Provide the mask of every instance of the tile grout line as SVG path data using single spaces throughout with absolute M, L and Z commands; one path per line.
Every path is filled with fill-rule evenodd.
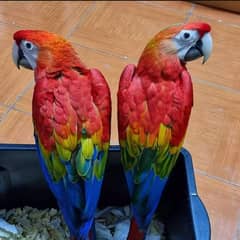
M 22 90 L 23 91 L 19 93 L 16 98 L 15 102 L 12 104 L 14 105 L 20 100 L 27 91 L 31 89 L 31 86 L 32 88 L 34 84 L 34 80 L 33 80 L 31 81 L 27 84 L 27 86 Z
M 12 106 L 11 105 L 1 114 L 0 118 L 0 122 L 1 124 L 4 120 L 5 118 L 6 120 L 6 116 L 7 117 L 9 112 L 12 110 Z
M 214 175 L 210 175 L 204 171 L 203 171 L 199 169 L 195 169 L 195 172 L 199 174 L 207 177 L 211 179 L 213 179 L 226 184 L 229 185 L 240 188 L 240 184 L 236 183 L 233 182 L 220 177 Z
M 227 22 L 220 19 L 216 19 L 208 16 L 200 15 L 196 14 L 198 15 L 195 15 L 196 17 L 205 18 L 218 22 L 218 23 L 222 23 L 227 26 L 231 26 L 236 28 L 240 28 L 240 25 L 232 22 Z M 147 6 L 152 6 L 160 8 L 164 8 L 173 11 L 171 12 L 176 12 L 180 13 L 179 12 L 177 9 L 173 9 L 173 8 L 162 5 L 158 5 L 151 3 L 146 3 L 149 1 L 136 1 L 136 3 L 143 4 L 145 4 Z M 186 12 L 192 11 L 190 10 L 195 10 L 196 4 L 192 3 L 193 6 L 194 4 L 194 9 L 193 7 L 189 10 Z M 223 10 L 218 10 L 219 12 L 223 12 Z M 194 13 L 193 12 L 191 16 L 193 16 Z
M 32 113 L 27 111 L 22 110 L 18 108 L 16 108 L 15 106 L 11 109 L 18 112 L 23 113 L 27 115 L 32 115 Z
M 180 15 L 179 13 L 186 13 L 186 11 L 184 10 L 178 11 L 180 10 L 173 8 L 175 7 L 171 7 L 164 5 L 158 5 L 154 3 L 148 3 L 148 1 L 134 1 L 138 4 L 140 4 L 144 5 L 148 7 L 151 6 L 149 7 L 154 7 L 162 9 L 170 10 L 171 12 L 178 13 Z
M 190 9 L 186 12 L 186 14 L 184 22 L 188 22 L 190 18 L 193 14 L 193 12 L 195 8 L 195 4 L 193 2 L 192 5 Z
M 194 79 L 193 77 L 192 81 L 194 82 L 201 83 L 207 85 L 211 87 L 213 87 L 217 89 L 223 90 L 227 92 L 236 94 L 240 94 L 240 90 L 237 90 L 233 88 L 219 84 L 214 82 L 209 82 L 211 81 L 196 78 Z
M 66 34 L 66 38 L 69 39 L 75 30 L 83 24 L 85 19 L 96 9 L 96 2 L 94 2 L 89 6 L 87 8 L 82 14 L 79 19 L 79 20 L 75 26 L 73 26 L 73 28 Z
M 16 104 L 23 96 L 33 85 L 34 81 L 32 80 L 31 82 L 27 84 L 27 85 L 16 97 L 14 102 L 8 106 L 8 107 L 0 117 L 0 123 L 4 121 L 7 117 L 9 113 L 11 110 L 15 110 L 15 106 Z
M 91 50 L 98 53 L 102 54 L 106 56 L 111 56 L 115 57 L 119 59 L 126 60 L 135 61 L 135 59 L 131 58 L 130 58 L 127 56 L 115 54 L 116 53 L 106 51 L 101 49 L 93 48 L 89 47 L 85 45 L 83 45 L 73 41 L 70 42 L 73 43 L 73 44 L 83 48 Z

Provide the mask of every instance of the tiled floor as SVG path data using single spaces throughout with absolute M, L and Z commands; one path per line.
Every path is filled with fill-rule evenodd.
M 240 141 L 240 80 L 239 76 L 240 64 L 239 44 L 240 28 L 240 19 L 239 15 L 202 6 L 188 2 L 176 1 L 146 2 L 148 1 L 116 2 L 0 2 L 0 44 L 1 48 L 0 69 L 0 143 L 32 143 L 31 102 L 33 83 L 33 73 L 23 69 L 19 71 L 14 65 L 11 58 L 12 36 L 15 31 L 21 29 L 41 29 L 53 31 L 65 37 L 70 40 L 83 60 L 87 65 L 101 69 L 111 86 L 113 103 L 112 132 L 112 144 L 117 143 L 116 114 L 116 93 L 120 74 L 124 66 L 129 63 L 136 63 L 143 48 L 149 39 L 161 29 L 173 23 L 198 20 L 205 21 L 211 24 L 214 41 L 214 49 L 210 60 L 203 67 L 198 60 L 187 65 L 194 81 L 194 106 L 188 131 L 184 146 L 191 152 L 193 158 L 198 189 L 199 193 L 209 212 L 212 228 L 212 240 L 240 240 L 240 157 L 239 153 Z

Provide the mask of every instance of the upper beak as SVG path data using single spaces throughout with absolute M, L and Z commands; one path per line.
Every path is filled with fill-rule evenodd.
M 18 68 L 19 68 L 19 61 L 18 50 L 19 48 L 17 44 L 16 45 L 16 41 L 15 40 L 13 44 L 12 55 L 13 61 Z
M 203 64 L 207 61 L 212 51 L 212 38 L 210 33 L 209 32 L 205 34 L 204 34 L 202 38 L 198 40 L 196 44 L 189 49 L 184 58 L 185 61 L 189 61 L 194 60 L 198 58 L 203 56 Z
M 15 64 L 18 68 L 19 70 L 20 68 L 20 64 L 21 58 L 25 57 L 23 55 L 23 54 L 22 50 L 19 48 L 15 41 L 14 42 L 12 52 L 12 54 L 13 60 Z
M 206 33 L 202 38 L 201 41 L 202 39 L 202 46 L 201 50 L 202 48 L 203 58 L 203 63 L 202 61 L 203 65 L 208 59 L 211 54 L 212 50 L 212 38 L 210 33 Z

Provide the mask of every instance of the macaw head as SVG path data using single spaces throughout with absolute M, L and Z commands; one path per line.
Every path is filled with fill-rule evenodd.
M 34 30 L 20 30 L 15 33 L 13 37 L 14 41 L 12 55 L 14 61 L 18 68 L 22 66 L 28 69 L 34 70 L 38 67 L 43 68 L 56 68 L 61 66 L 65 66 L 73 64 L 79 64 L 79 60 L 75 52 L 70 43 L 69 43 L 64 39 L 56 34 L 44 31 Z
M 203 57 L 203 64 L 207 61 L 212 51 L 212 38 L 210 33 L 211 27 L 207 23 L 199 22 L 195 22 L 191 23 L 187 23 L 182 25 L 175 25 L 165 29 L 160 32 L 149 42 L 144 51 L 142 56 L 148 55 L 150 53 L 156 55 L 166 55 L 164 56 L 174 55 L 178 57 L 181 62 L 185 62 L 194 60 Z

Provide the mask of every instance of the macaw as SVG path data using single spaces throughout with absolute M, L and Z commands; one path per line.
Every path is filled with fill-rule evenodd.
M 118 93 L 118 123 L 119 141 L 121 149 L 121 160 L 124 170 L 131 201 L 131 210 L 132 214 L 129 233 L 128 234 L 128 240 L 142 240 L 146 238 L 147 231 L 155 211 L 158 205 L 167 181 L 168 177 L 174 166 L 179 155 L 184 140 L 193 102 L 193 91 L 191 77 L 186 68 L 186 62 L 199 58 L 203 56 L 203 63 L 205 63 L 209 57 L 212 50 L 212 39 L 210 33 L 210 26 L 206 23 L 197 22 L 193 23 L 180 24 L 169 27 L 161 31 L 150 40 L 143 51 L 137 65 L 131 64 L 127 65 L 123 71 L 120 78 Z
M 94 230 L 94 216 L 100 194 L 108 153 L 110 138 L 111 102 L 109 87 L 100 70 L 87 68 L 81 61 L 70 43 L 56 34 L 44 31 L 32 30 L 21 30 L 14 33 L 13 56 L 15 64 L 34 71 L 35 84 L 32 103 L 32 114 L 35 140 L 42 170 L 49 187 L 56 199 L 70 232 L 71 239 L 78 240 L 95 239 Z

